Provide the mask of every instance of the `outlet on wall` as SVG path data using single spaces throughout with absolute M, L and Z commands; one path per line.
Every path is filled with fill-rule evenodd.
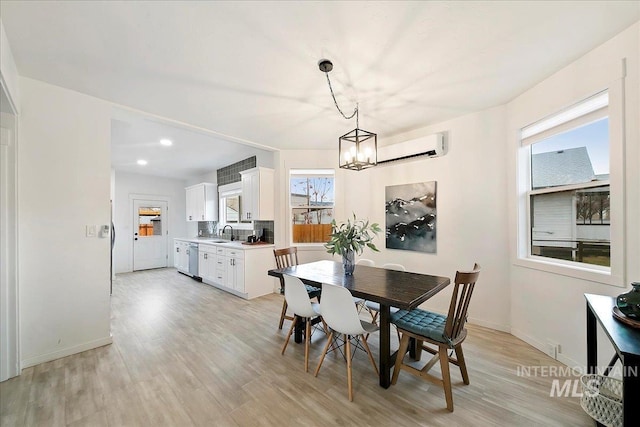
M 552 341 L 547 341 L 546 353 L 551 357 L 555 359 L 557 359 L 558 356 L 561 352 L 561 348 L 560 344 L 557 343 Z
M 96 237 L 97 235 L 97 226 L 95 225 L 86 225 L 86 237 Z

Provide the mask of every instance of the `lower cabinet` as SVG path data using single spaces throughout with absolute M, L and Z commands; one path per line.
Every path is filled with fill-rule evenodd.
M 199 244 L 200 258 L 199 272 L 203 282 L 229 292 L 246 299 L 253 298 L 274 292 L 275 280 L 267 275 L 268 270 L 274 268 L 273 262 L 272 247 L 246 250 L 206 244 Z
M 217 258 L 216 249 L 214 246 L 199 244 L 199 262 L 198 269 L 199 275 L 203 281 L 214 281 L 216 277 Z
M 185 241 L 175 240 L 174 243 L 174 267 L 178 270 L 183 272 L 188 273 L 189 269 L 189 256 L 187 252 L 188 250 L 189 243 Z

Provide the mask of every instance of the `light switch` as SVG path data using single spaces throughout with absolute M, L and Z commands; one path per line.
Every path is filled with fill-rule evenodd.
M 86 228 L 86 237 L 96 237 L 97 235 L 97 226 L 95 225 L 87 225 Z

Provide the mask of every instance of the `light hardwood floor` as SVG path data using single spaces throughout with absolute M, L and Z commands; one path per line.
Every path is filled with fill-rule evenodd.
M 455 412 L 447 412 L 443 390 L 411 375 L 401 373 L 398 384 L 387 389 L 380 388 L 366 355 L 359 352 L 354 359 L 354 402 L 347 401 L 346 362 L 333 353 L 328 355 L 317 378 L 312 374 L 326 338 L 319 330 L 314 333 L 310 356 L 310 373 L 304 373 L 304 347 L 291 344 L 284 356 L 279 353 L 287 331 L 276 329 L 283 300 L 277 294 L 246 301 L 178 274 L 173 268 L 118 275 L 112 299 L 112 331 L 114 344 L 26 369 L 20 376 L 0 384 L 0 414 L 2 426 L 326 426 L 334 425 L 381 426 L 514 426 L 529 425 L 570 426 L 593 425 L 575 398 L 549 397 L 552 378 L 516 376 L 516 366 L 550 366 L 558 363 L 511 335 L 480 327 L 469 326 L 469 336 L 464 344 L 471 385 L 464 386 L 458 369 L 452 366 L 452 376 Z M 378 354 L 378 337 L 376 333 L 369 338 L 374 357 Z M 394 336 L 392 346 L 398 347 Z

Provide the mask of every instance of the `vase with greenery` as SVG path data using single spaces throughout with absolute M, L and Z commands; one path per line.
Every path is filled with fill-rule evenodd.
M 353 213 L 353 220 L 349 219 L 345 222 L 338 224 L 333 220 L 331 224 L 332 228 L 330 239 L 325 245 L 328 253 L 342 255 L 344 271 L 346 275 L 352 275 L 355 267 L 354 259 L 356 253 L 361 254 L 366 246 L 375 252 L 379 251 L 373 242 L 373 238 L 382 230 L 377 223 L 371 223 L 367 220 L 358 220 Z

